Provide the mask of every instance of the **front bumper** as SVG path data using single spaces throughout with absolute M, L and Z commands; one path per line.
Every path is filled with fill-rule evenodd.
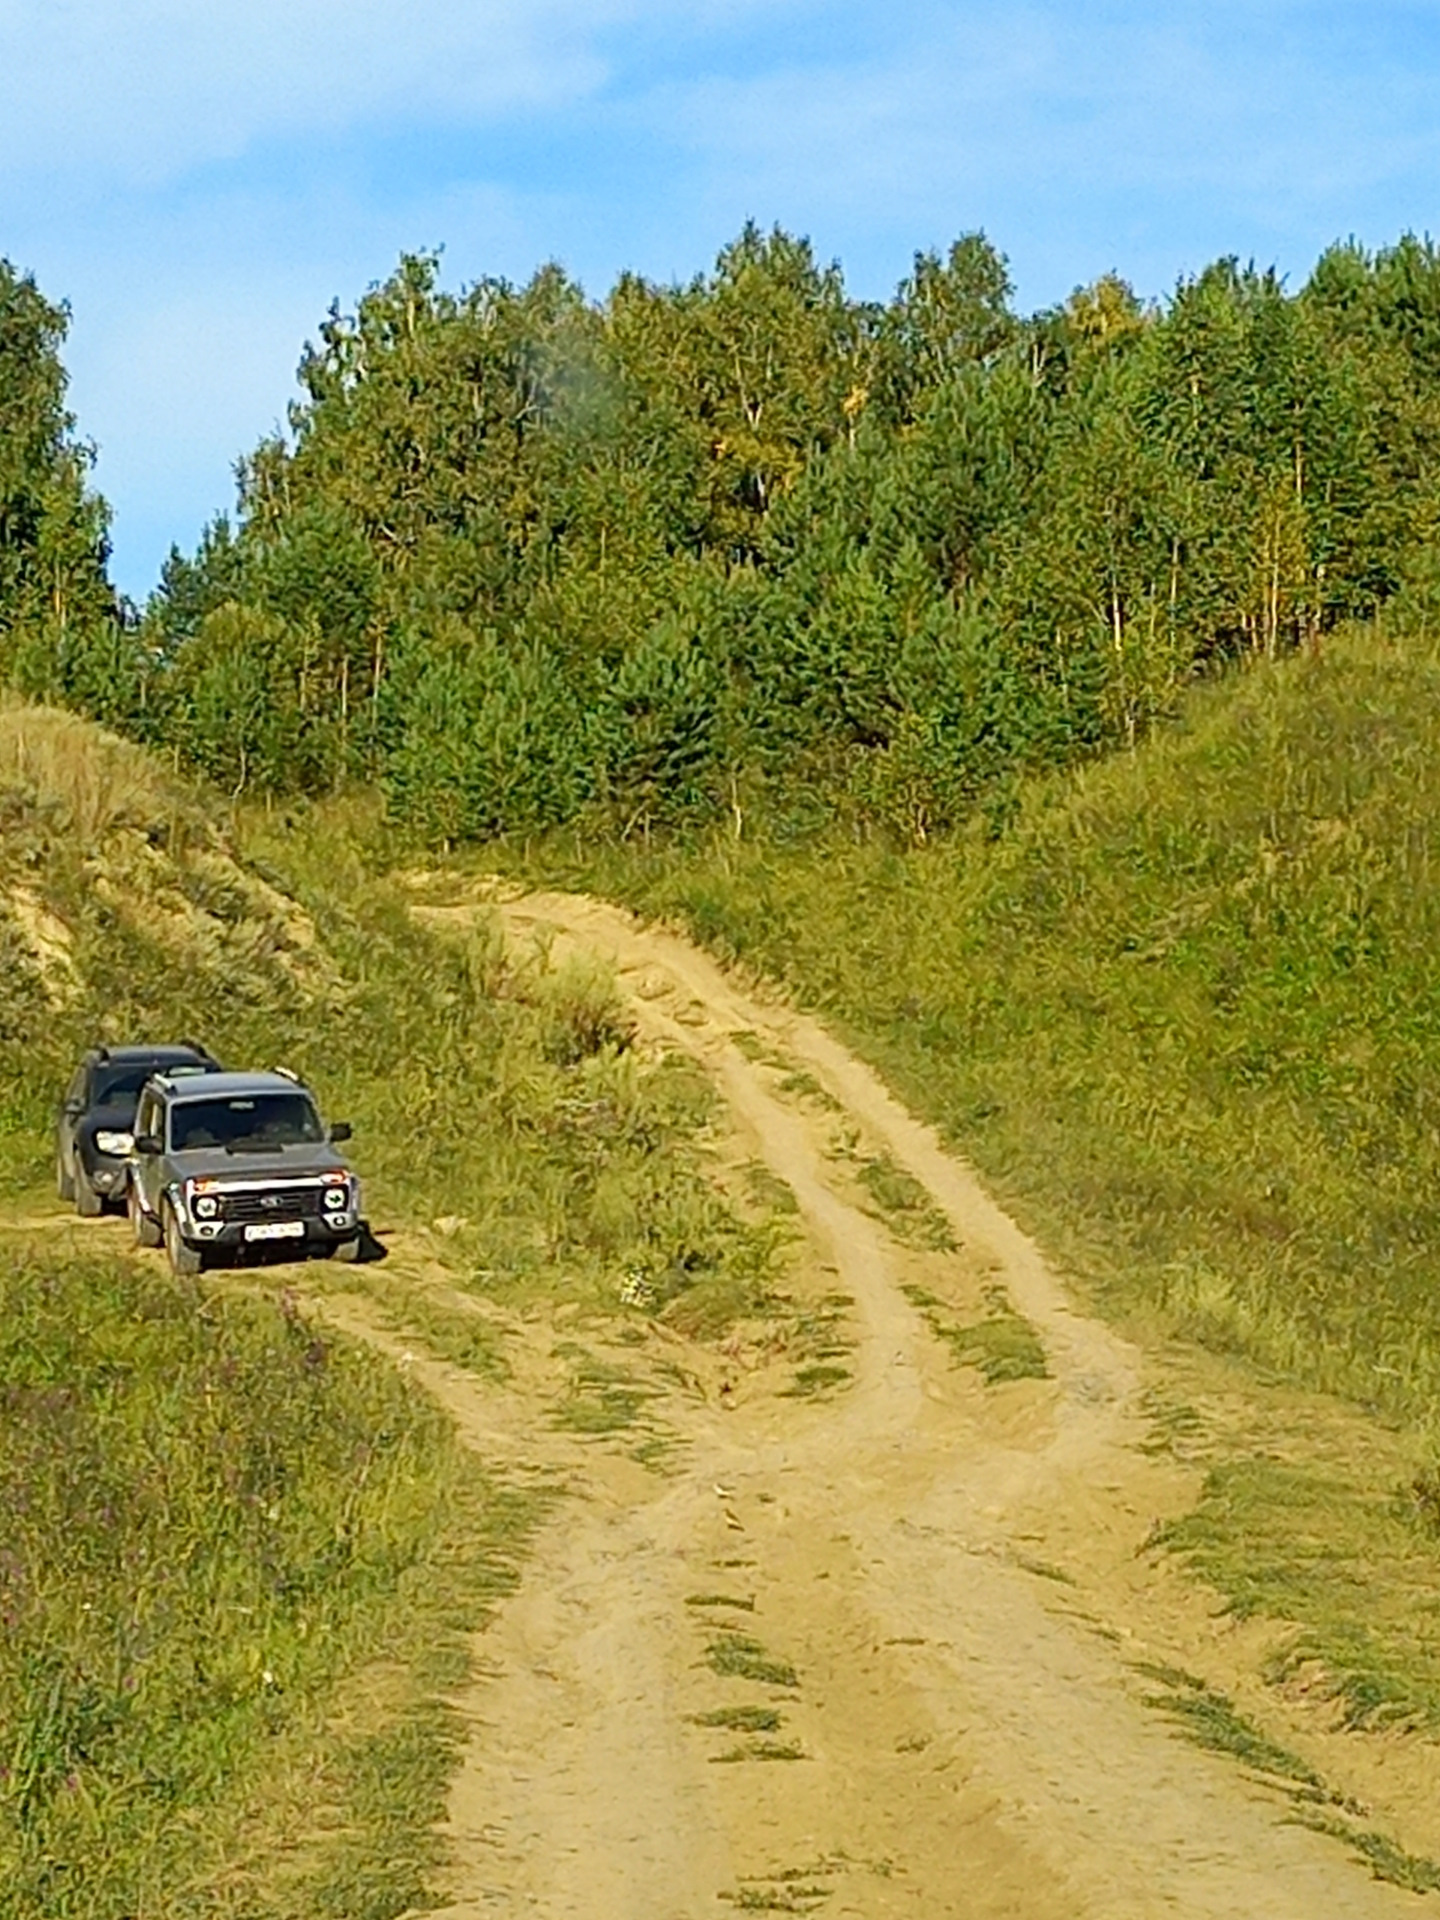
M 96 1194 L 106 1199 L 121 1199 L 127 1194 L 130 1180 L 129 1161 L 97 1156 L 91 1162 L 81 1155 L 80 1164 L 83 1175 Z
M 229 1251 L 323 1251 L 356 1237 L 361 1230 L 358 1218 L 347 1219 L 339 1225 L 325 1220 L 307 1219 L 297 1222 L 283 1221 L 252 1223 L 209 1221 L 188 1218 L 181 1221 L 183 1237 L 194 1246 Z M 291 1229 L 288 1233 L 247 1234 L 247 1228 L 262 1224 L 267 1227 L 286 1227 Z
M 272 1180 L 261 1175 L 217 1180 L 207 1175 L 167 1185 L 166 1193 L 182 1238 L 192 1247 L 232 1255 L 272 1251 L 297 1257 L 314 1252 L 327 1252 L 356 1239 L 361 1232 L 362 1185 L 352 1172 L 337 1170 Z

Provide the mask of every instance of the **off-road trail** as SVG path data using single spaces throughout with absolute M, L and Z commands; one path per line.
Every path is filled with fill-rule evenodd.
M 743 1362 L 668 1396 L 662 1415 L 675 1442 L 662 1472 L 545 1426 L 516 1384 L 504 1396 L 440 1362 L 415 1362 L 479 1446 L 551 1461 L 578 1497 L 560 1502 L 513 1598 L 481 1643 L 484 1672 L 465 1704 L 474 1729 L 450 1802 L 451 1918 L 517 1914 L 552 1920 L 696 1920 L 734 1909 L 1023 1920 L 1370 1920 L 1419 1910 L 1420 1899 L 1370 1879 L 1338 1841 L 1294 1822 L 1292 1804 L 1224 1759 L 1187 1744 L 1146 1698 L 1157 1686 L 1142 1670 L 1164 1641 L 1137 1624 L 1137 1553 L 1179 1470 L 1140 1451 L 1142 1357 L 1075 1308 L 1032 1245 L 953 1156 L 818 1024 L 750 993 L 685 942 L 588 899 L 535 895 L 501 903 L 511 937 L 534 934 L 611 959 L 644 1035 L 701 1061 L 724 1095 L 744 1147 L 790 1189 L 818 1272 L 848 1302 L 849 1382 L 819 1396 L 776 1392 L 777 1378 Z M 988 1390 L 972 1368 L 956 1367 L 933 1327 L 948 1267 L 957 1301 L 999 1284 L 1041 1335 L 1051 1377 Z M 925 1186 L 959 1247 L 918 1255 L 866 1208 L 838 1139 L 883 1153 Z M 477 906 L 419 907 L 432 924 L 464 923 Z M 923 1266 L 930 1291 L 917 1309 L 903 1289 Z
M 477 1642 L 477 1677 L 458 1704 L 467 1733 L 448 1808 L 447 1920 L 707 1920 L 730 1911 L 813 1912 L 875 1920 L 1393 1920 L 1430 1903 L 1371 1876 L 1342 1837 L 1339 1803 L 1302 1797 L 1184 1739 L 1165 1710 L 1193 1673 L 1227 1682 L 1238 1629 L 1145 1543 L 1156 1522 L 1193 1504 L 1195 1475 L 1153 1441 L 1152 1359 L 1079 1310 L 1037 1250 L 956 1158 L 818 1023 L 743 985 L 689 943 L 591 899 L 481 889 L 462 903 L 428 904 L 417 876 L 415 913 L 458 938 L 499 906 L 510 940 L 611 963 L 643 1042 L 696 1060 L 723 1095 L 729 1172 L 757 1173 L 793 1207 L 795 1310 L 827 1342 L 801 1351 L 754 1329 L 716 1351 L 641 1313 L 591 1327 L 557 1312 L 505 1316 L 506 1382 L 451 1364 L 405 1330 L 406 1299 L 495 1318 L 498 1310 L 456 1285 L 433 1235 L 398 1232 L 368 1294 L 352 1269 L 320 1269 L 303 1287 L 316 1313 L 403 1361 L 486 1465 L 560 1489 L 511 1597 Z M 1048 1375 L 989 1387 L 944 1337 L 1004 1299 L 1039 1333 Z M 624 1426 L 588 1434 L 556 1417 L 557 1391 L 577 1351 L 646 1387 L 644 1435 Z M 883 1165 L 924 1200 L 927 1233 L 916 1236 L 859 1177 Z M 69 1231 L 75 1223 L 50 1210 L 14 1225 Z M 1432 1798 L 1424 1767 L 1411 1809 Z

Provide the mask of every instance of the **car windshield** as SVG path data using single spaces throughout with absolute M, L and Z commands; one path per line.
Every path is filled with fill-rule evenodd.
M 316 1108 L 306 1094 L 277 1092 L 183 1101 L 171 1108 L 171 1150 L 177 1152 L 220 1148 L 234 1150 L 274 1148 L 322 1141 L 325 1137 Z

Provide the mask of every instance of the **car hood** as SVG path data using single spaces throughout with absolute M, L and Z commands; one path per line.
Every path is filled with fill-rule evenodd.
M 353 1171 L 344 1155 L 329 1142 L 289 1147 L 280 1152 L 251 1152 L 231 1153 L 221 1149 L 205 1149 L 173 1153 L 167 1156 L 168 1165 L 180 1179 L 201 1178 L 246 1184 L 309 1177 L 335 1170 Z

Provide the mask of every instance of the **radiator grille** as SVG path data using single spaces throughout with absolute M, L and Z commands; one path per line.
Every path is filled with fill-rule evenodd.
M 223 1194 L 221 1198 L 221 1218 L 230 1222 L 254 1223 L 268 1221 L 320 1218 L 321 1212 L 321 1190 L 314 1186 L 278 1186 L 271 1190 Z

